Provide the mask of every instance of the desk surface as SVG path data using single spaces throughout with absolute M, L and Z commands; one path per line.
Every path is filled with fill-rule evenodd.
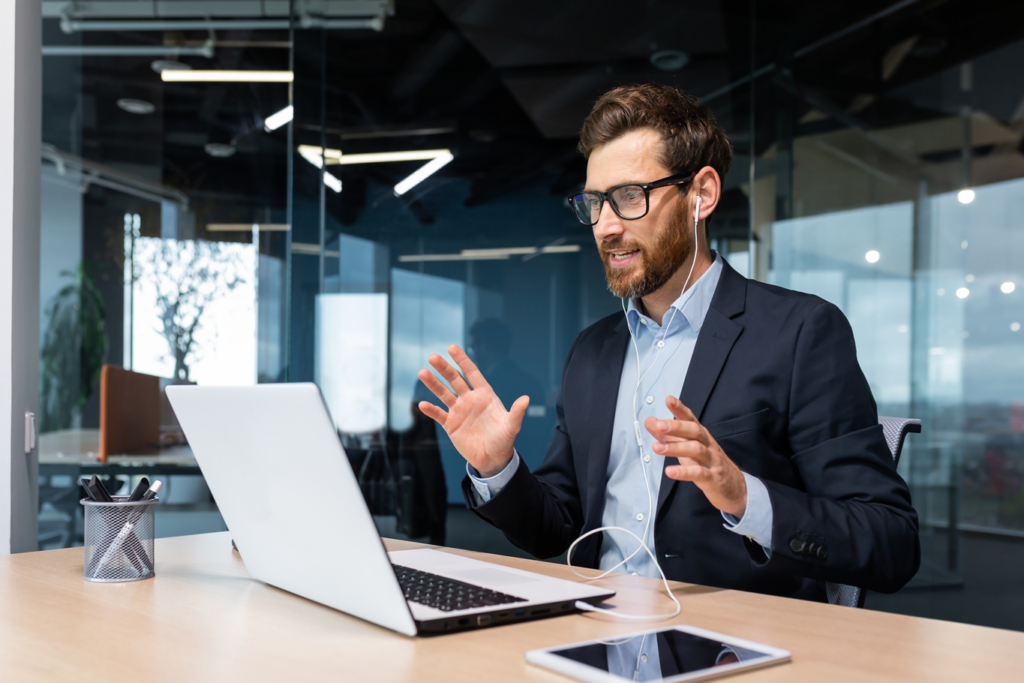
M 83 550 L 75 548 L 0 557 L 0 670 L 5 681 L 218 680 L 289 681 L 301 680 L 490 682 L 495 681 L 569 681 L 557 675 L 528 665 L 523 658 L 527 650 L 638 630 L 638 623 L 626 623 L 601 615 L 575 615 L 429 638 L 404 637 L 250 579 L 226 532 L 156 540 L 156 579 L 125 584 L 95 584 L 82 580 Z M 919 681 L 1020 680 L 1020 653 L 1024 648 L 1024 633 L 999 630 L 676 583 L 672 586 L 682 605 L 682 614 L 673 620 L 791 650 L 794 662 L 737 676 L 743 683 L 847 681 Z M 658 580 L 616 575 L 599 582 L 619 592 L 611 603 L 630 611 L 666 611 L 672 607 Z M 554 576 L 573 578 L 566 566 L 460 551 L 452 551 Z M 388 541 L 389 550 L 418 546 L 410 543 Z M 640 628 L 665 625 L 661 622 L 640 622 Z

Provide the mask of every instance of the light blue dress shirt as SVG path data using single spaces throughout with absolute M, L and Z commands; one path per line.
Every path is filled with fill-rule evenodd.
M 654 438 L 643 426 L 645 418 L 674 419 L 664 402 L 669 395 L 679 396 L 698 337 L 722 271 L 722 258 L 715 253 L 714 261 L 707 271 L 675 301 L 663 317 L 664 327 L 640 312 L 638 300 L 631 300 L 627 308 L 627 319 L 637 346 L 630 344 L 621 373 L 607 474 L 606 497 L 601 526 L 626 528 L 643 538 L 649 515 L 655 514 L 665 457 L 653 451 Z M 742 520 L 723 513 L 727 529 L 754 540 L 770 555 L 773 513 L 766 487 L 759 479 L 744 473 L 747 487 L 747 507 Z M 639 543 L 630 535 L 612 530 L 605 532 L 599 565 L 603 571 L 612 568 L 636 550 Z M 467 463 L 467 470 L 480 502 L 487 502 L 501 491 L 517 470 L 521 459 L 517 452 L 503 471 L 490 478 L 483 478 Z M 660 577 L 658 570 L 647 553 L 642 550 L 617 570 L 649 577 Z M 655 556 L 654 527 L 652 523 L 644 540 Z M 638 445 L 634 422 L 639 423 L 642 448 Z M 638 373 L 642 378 L 640 389 L 636 391 Z

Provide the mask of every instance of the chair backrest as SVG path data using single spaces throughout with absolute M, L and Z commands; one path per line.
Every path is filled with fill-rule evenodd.
M 883 432 L 895 464 L 898 464 L 905 438 L 908 433 L 921 433 L 922 425 L 920 419 L 887 417 L 879 416 L 879 423 L 883 428 Z M 826 583 L 827 601 L 831 604 L 860 608 L 864 606 L 865 593 L 861 588 L 837 583 Z

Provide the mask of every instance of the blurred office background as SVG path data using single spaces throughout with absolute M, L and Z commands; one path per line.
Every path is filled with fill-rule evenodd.
M 924 558 L 919 576 L 896 596 L 868 595 L 867 608 L 1024 629 L 1024 235 L 1024 4 L 992 0 L 632 2 L 501 0 L 113 0 L 101 3 L 42 0 L 44 18 L 40 425 L 48 444 L 63 444 L 99 429 L 99 369 L 104 363 L 171 380 L 213 384 L 316 381 L 322 389 L 370 506 L 386 534 L 496 552 L 519 552 L 464 509 L 459 486 L 465 464 L 442 433 L 413 406 L 429 397 L 415 375 L 428 356 L 454 342 L 467 347 L 506 403 L 525 393 L 532 401 L 517 448 L 531 467 L 543 460 L 565 355 L 577 332 L 620 307 L 607 291 L 590 230 L 573 219 L 563 197 L 586 178 L 575 135 L 596 96 L 621 83 L 656 82 L 682 87 L 711 105 L 736 151 L 710 231 L 713 247 L 749 277 L 818 295 L 838 305 L 853 323 L 860 361 L 883 415 L 921 418 L 925 431 L 909 437 L 900 465 L 921 516 Z M 163 535 L 224 529 L 202 477 L 174 475 L 159 521 Z M 61 469 L 41 468 L 40 543 L 45 548 L 76 543 L 74 483 Z

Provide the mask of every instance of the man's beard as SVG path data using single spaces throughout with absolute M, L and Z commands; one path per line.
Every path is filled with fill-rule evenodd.
M 618 297 L 638 298 L 648 296 L 662 287 L 680 267 L 693 250 L 692 239 L 689 235 L 684 217 L 685 211 L 681 210 L 674 214 L 665 228 L 656 238 L 653 245 L 629 244 L 618 241 L 604 241 L 597 244 L 605 270 L 609 290 Z M 607 250 L 626 249 L 632 248 L 640 250 L 640 264 L 628 268 L 620 269 L 611 267 L 611 257 Z

